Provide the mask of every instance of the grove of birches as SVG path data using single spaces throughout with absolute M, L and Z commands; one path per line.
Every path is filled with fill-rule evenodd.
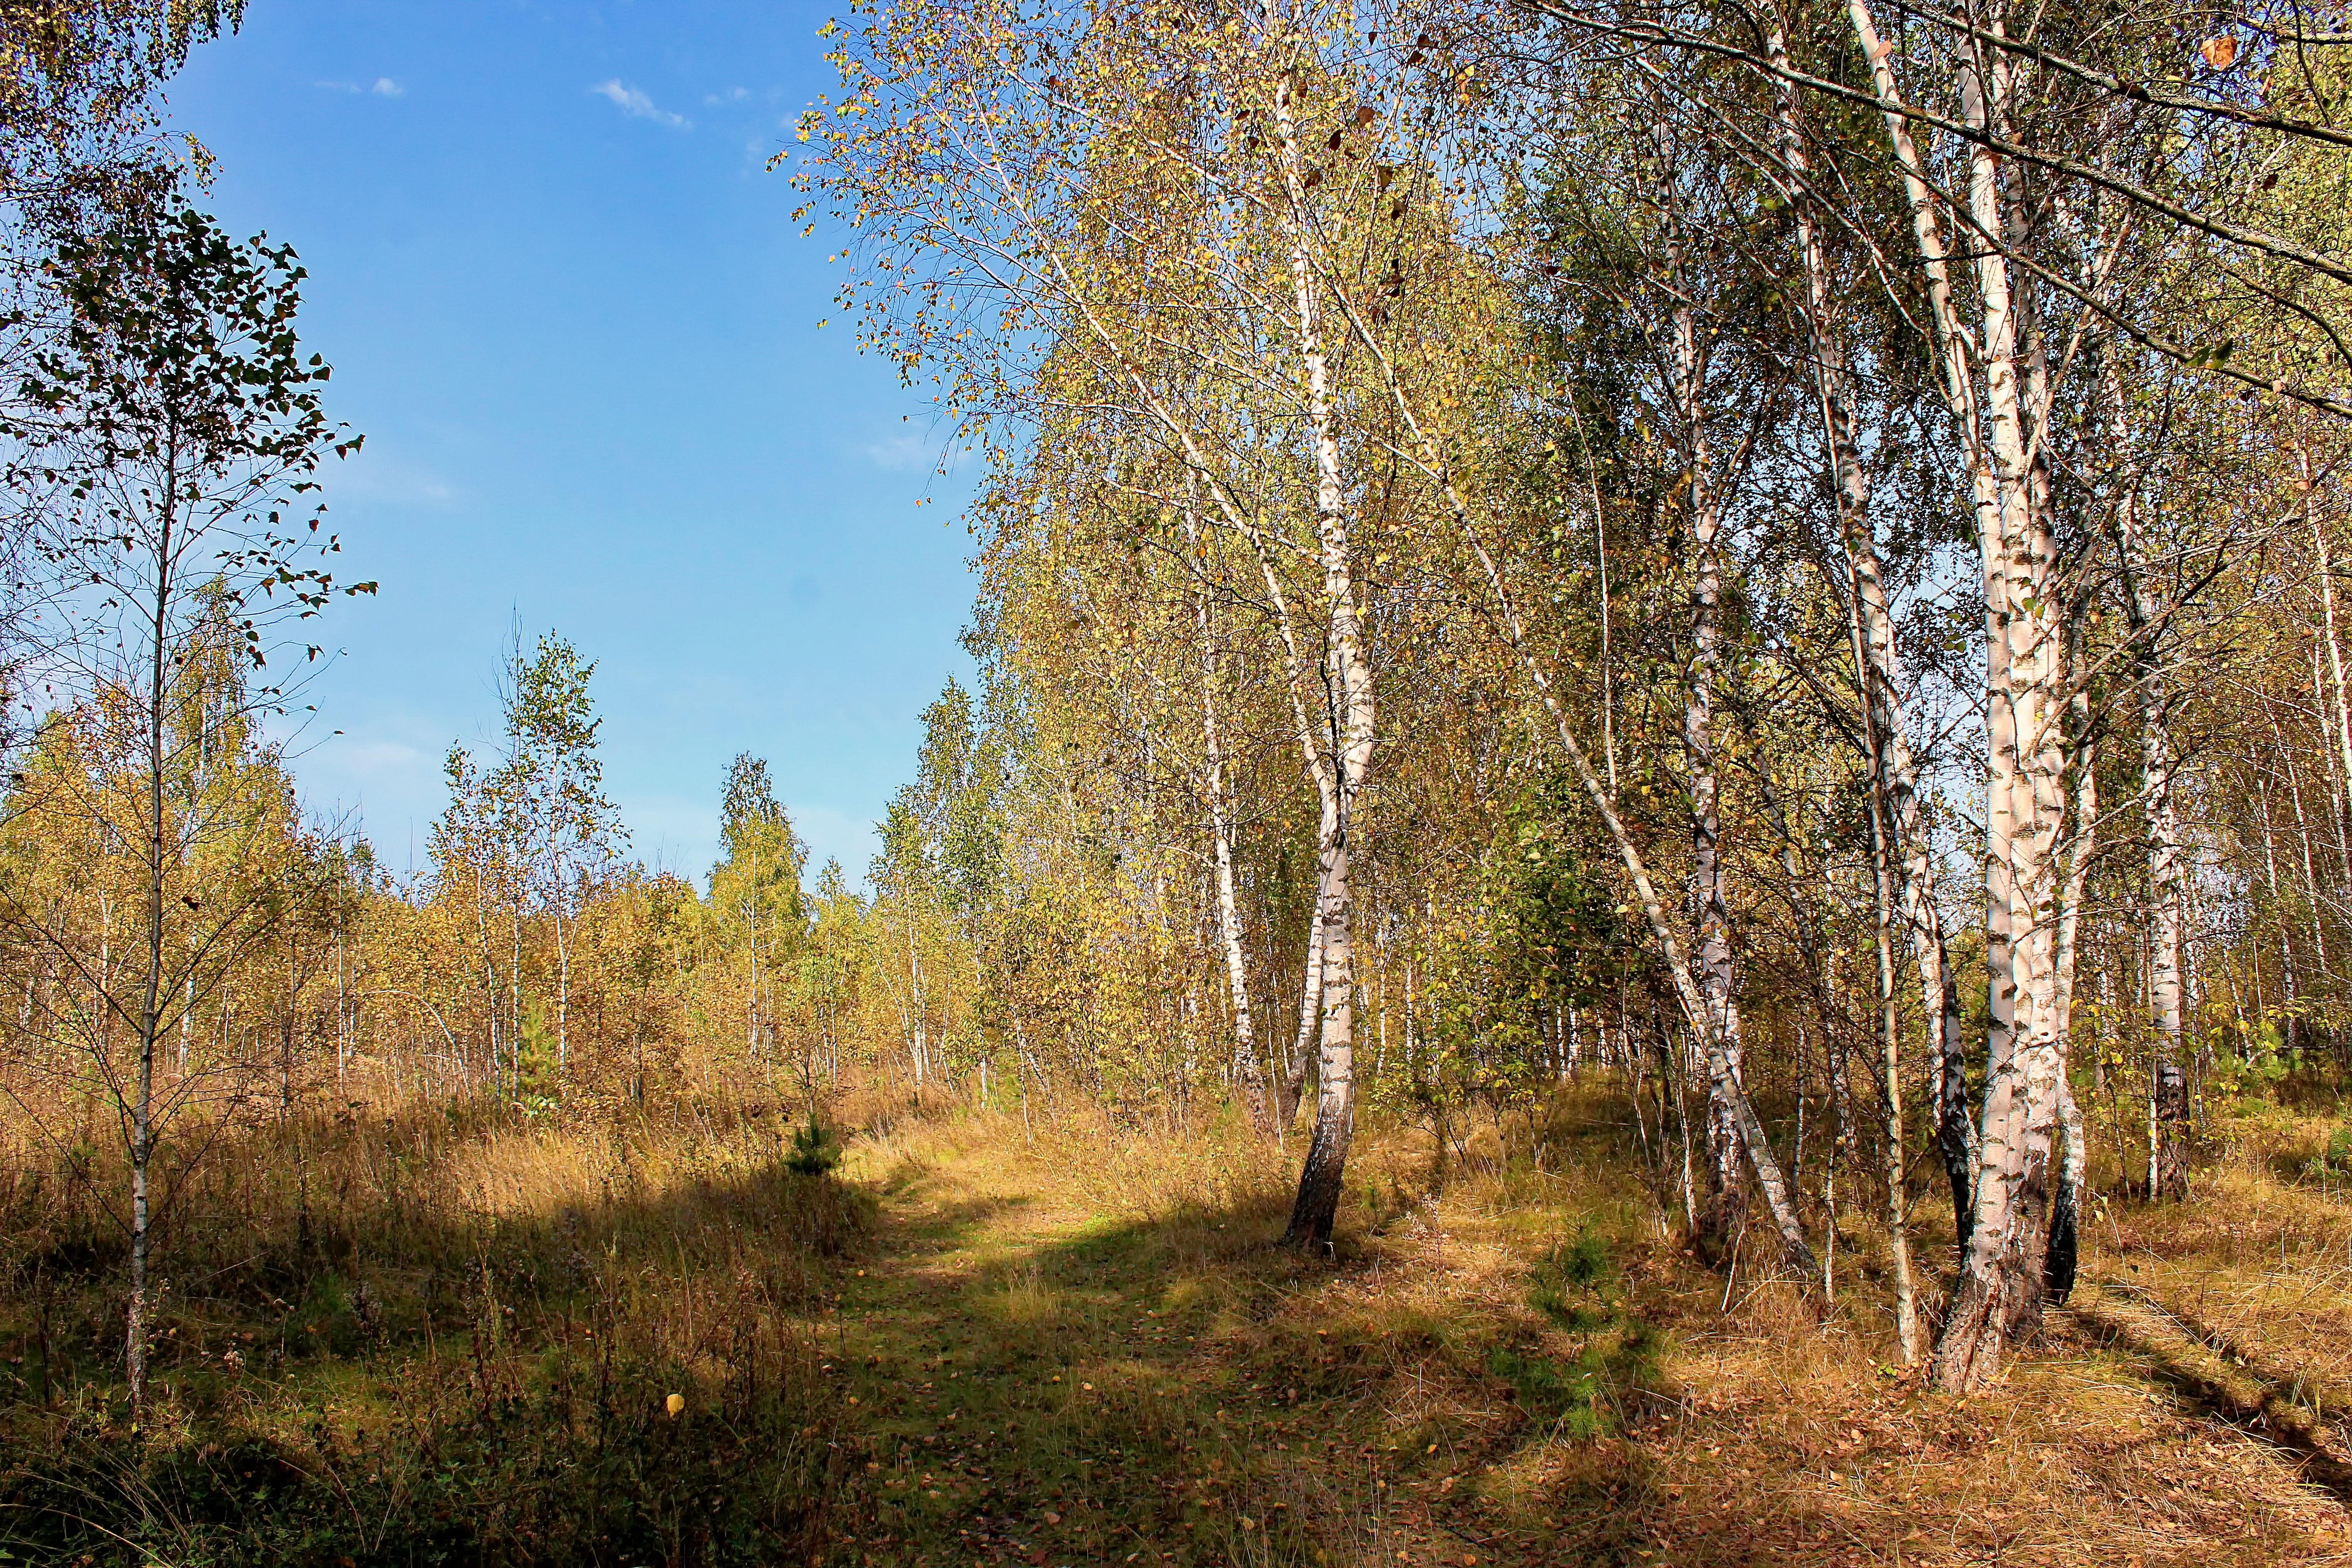
M 838 82 L 777 145 L 772 198 L 835 263 L 837 297 L 787 301 L 899 371 L 910 416 L 974 475 L 970 674 L 944 684 L 866 867 L 813 866 L 754 739 L 712 787 L 723 847 L 708 873 L 641 858 L 603 780 L 593 626 L 517 632 L 495 741 L 449 750 L 445 807 L 407 872 L 304 796 L 298 768 L 339 618 L 389 574 L 326 510 L 361 441 L 300 331 L 297 250 L 207 216 L 208 157 L 169 129 L 159 89 L 192 48 L 236 48 L 236 0 L 8 0 L 0 9 L 7 779 L 0 832 L 0 1331 L 12 1451 L 101 1436 L 156 1503 L 93 1502 L 82 1563 L 226 1561 L 154 1543 L 202 1510 L 134 1457 L 221 1416 L 219 1384 L 294 1376 L 307 1291 L 333 1270 L 350 1362 L 388 1355 L 391 1283 L 364 1288 L 356 1180 L 393 1195 L 467 1140 L 609 1140 L 606 1199 L 651 1127 L 764 1153 L 766 1176 L 844 1194 L 824 1244 L 880 1269 L 864 1150 L 953 1123 L 1023 1151 L 1085 1127 L 1112 1148 L 1223 1138 L 1282 1171 L 1247 1242 L 1304 1282 L 1357 1268 L 1387 1216 L 1365 1151 L 1400 1151 L 1419 1193 L 1546 1155 L 1562 1106 L 1601 1128 L 1633 1237 L 1730 1304 L 1767 1282 L 1959 1421 L 2064 1338 L 2095 1228 L 2186 1226 L 2277 1126 L 2304 1128 L 2263 1169 L 2338 1206 L 2352 1139 L 2352 21 L 2338 4 L 1774 0 L 862 0 L 816 39 Z M 453 1368 L 519 1320 L 479 1223 L 415 1321 Z M 436 1555 L 353 1529 L 316 1561 L 640 1561 L 541 1523 Z M 238 1292 L 292 1350 L 205 1334 L 198 1302 Z M 668 1562 L 786 1560 L 678 1525 Z M 856 1563 L 912 1535 L 793 1536 Z M 695 1417 L 682 1394 L 649 1415 L 648 1455 Z

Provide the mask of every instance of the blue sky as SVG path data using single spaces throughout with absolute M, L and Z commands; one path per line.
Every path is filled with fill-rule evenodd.
M 594 660 L 608 782 L 641 856 L 699 876 L 712 858 L 720 779 L 739 749 L 761 754 L 814 849 L 862 874 L 886 795 L 911 771 L 920 707 L 968 663 L 956 643 L 971 595 L 961 479 L 937 477 L 928 402 L 854 351 L 845 321 L 827 326 L 839 236 L 799 237 L 788 174 L 763 167 L 829 75 L 814 31 L 837 6 L 727 0 L 252 0 L 242 33 L 202 48 L 169 89 L 170 117 L 220 160 L 210 205 L 231 229 L 292 242 L 307 265 L 303 336 L 336 366 L 330 411 L 368 437 L 363 455 L 330 476 L 328 498 L 351 577 L 379 580 L 378 599 L 340 602 L 328 633 L 343 656 L 310 693 L 320 710 L 297 771 L 314 806 L 356 813 L 386 861 L 405 868 L 444 801 L 439 764 L 451 742 L 494 742 L 496 667 L 510 627 L 563 633 Z

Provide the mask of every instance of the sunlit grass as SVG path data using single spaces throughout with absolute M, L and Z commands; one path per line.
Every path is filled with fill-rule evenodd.
M 1683 1255 L 1602 1089 L 1563 1095 L 1547 1119 L 1477 1122 L 1439 1168 L 1412 1128 L 1362 1129 L 1333 1262 L 1279 1250 L 1295 1158 L 1240 1128 L 894 1114 L 887 1136 L 852 1140 L 841 1181 L 790 1172 L 792 1123 L 769 1111 L 572 1127 L 447 1115 L 304 1125 L 294 1179 L 281 1144 L 221 1151 L 205 1218 L 170 1234 L 157 1402 L 135 1437 L 121 1400 L 117 1264 L 95 1213 L 22 1184 L 10 1209 L 19 1266 L 0 1302 L 8 1449 L 0 1536 L 20 1558 L 98 1563 L 1834 1563 L 1862 1542 L 1902 1543 L 1905 1562 L 2072 1561 L 2116 1543 L 2147 1563 L 2294 1562 L 2341 1542 L 2342 1507 L 2281 1454 L 2200 1408 L 2149 1350 L 2057 1316 L 2005 1386 L 1965 1405 L 1930 1394 L 1895 1362 L 1881 1242 L 1849 1215 L 1834 1301 L 1775 1274 L 1758 1237 L 1728 1277 Z M 2352 1208 L 2308 1163 L 2327 1121 L 2261 1115 L 2208 1163 L 2191 1205 L 2158 1211 L 2113 1196 L 2091 1206 L 2084 1274 L 2150 1292 L 2326 1422 L 2341 1416 Z

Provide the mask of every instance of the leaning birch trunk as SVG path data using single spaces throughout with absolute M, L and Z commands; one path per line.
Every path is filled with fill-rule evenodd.
M 1872 73 L 1873 89 L 1902 182 L 1924 276 L 1947 408 L 1961 444 L 1969 477 L 1970 502 L 1980 542 L 1999 534 L 1999 483 L 1983 448 L 1969 338 L 1959 321 L 1937 193 L 1927 179 L 1892 65 L 1893 48 L 1878 34 L 1868 0 L 1849 0 L 1849 16 Z M 1965 1251 L 1973 1228 L 1980 1138 L 1969 1112 L 1958 992 L 1933 896 L 1933 882 L 1906 879 L 1906 898 L 1921 937 L 1922 963 L 1932 949 L 1941 968 L 1940 997 L 1929 1003 L 1929 1016 L 1943 1016 L 1935 1083 L 1939 1146 L 1953 1194 L 1957 1236 Z M 1893 731 L 1903 764 L 1895 768 L 1898 820 L 1906 842 L 1923 851 L 1916 864 L 1932 871 L 1920 833 L 1906 742 L 1899 728 Z M 2000 640 L 1991 637 L 1989 646 L 1989 680 L 1999 672 Z M 1997 922 L 1989 920 L 1989 946 L 1998 935 Z M 1932 943 L 1927 939 L 1927 921 L 1935 921 Z
M 1344 289 L 1334 289 L 1334 298 L 1348 319 L 1353 334 L 1377 364 L 1417 456 L 1412 458 L 1436 485 L 1489 590 L 1510 647 L 1552 722 L 1554 735 L 1620 856 L 1675 992 L 1678 1005 L 1705 1054 L 1711 1093 L 1719 1092 L 1733 1110 L 1748 1166 L 1780 1234 L 1785 1260 L 1801 1278 L 1811 1278 L 1817 1268 L 1785 1177 L 1745 1090 L 1730 1068 L 1664 905 L 1631 833 L 1614 807 L 1614 795 L 1593 766 L 1576 735 L 1552 681 L 1528 642 L 1524 624 L 1499 571 L 1482 541 L 1442 451 L 1422 425 L 1390 359 Z
M 1276 1074 L 1277 1096 L 1289 1085 L 1303 1084 L 1305 1057 L 1327 988 L 1322 980 L 1325 855 L 1337 819 L 1335 762 L 1327 762 L 1301 689 L 1305 674 L 1294 622 L 1267 537 L 1220 477 L 1190 424 L 1146 382 L 1120 338 L 1087 302 L 1059 251 L 1045 250 L 1046 270 L 1056 279 L 1091 337 L 1118 363 L 1142 411 L 1171 437 L 1191 476 L 1205 487 L 1223 524 L 1247 542 L 1265 579 L 1283 644 L 1288 692 L 1307 770 L 1328 816 L 1318 836 L 1318 896 L 1307 961 L 1313 973 L 1302 994 L 1302 1027 L 1296 1047 L 1297 1060 Z M 1296 1104 L 1276 1106 L 1277 1134 L 1286 1128 Z M 1369 762 L 1370 718 L 1367 709 L 1365 752 Z M 1294 249 L 1304 251 L 1303 230 Z
M 1958 1243 L 1965 1247 L 1972 1218 L 1977 1133 L 1969 1106 L 1961 1007 L 1937 899 L 1936 865 L 1918 807 L 1916 768 L 1907 740 L 1898 649 L 1872 518 L 1870 480 L 1859 459 L 1846 349 L 1834 323 L 1836 295 L 1812 216 L 1808 153 L 1799 127 L 1794 89 L 1782 80 L 1776 100 L 1783 160 L 1801 188 L 1792 192 L 1806 284 L 1806 306 L 1824 430 L 1833 470 L 1841 538 L 1851 580 L 1850 612 L 1855 622 L 1855 656 L 1875 789 L 1882 791 L 1891 868 L 1916 956 L 1923 1013 L 1930 1029 L 1929 1079 L 1938 1146 L 1951 1196 Z M 1777 27 L 1767 42 L 1776 67 L 1789 68 L 1785 38 Z M 1907 1258 L 1897 1258 L 1898 1273 L 1907 1273 Z
M 1353 986 L 1349 880 L 1353 807 L 1368 780 L 1374 742 L 1375 698 L 1363 643 L 1353 574 L 1351 524 L 1345 507 L 1328 363 L 1318 324 L 1317 289 L 1309 255 L 1304 164 L 1298 147 L 1292 97 L 1295 78 L 1286 75 L 1276 87 L 1274 108 L 1288 212 L 1298 352 L 1306 384 L 1307 421 L 1316 460 L 1318 534 L 1339 723 L 1330 770 L 1334 815 L 1331 847 L 1318 890 L 1323 947 L 1317 1115 L 1286 1240 L 1318 1251 L 1329 1247 L 1353 1123 Z
M 1222 523 L 1247 542 L 1265 579 L 1283 644 L 1289 694 L 1306 763 L 1328 817 L 1318 836 L 1318 896 L 1307 961 L 1310 973 L 1301 993 L 1302 1026 L 1294 1045 L 1295 1062 L 1276 1065 L 1276 1092 L 1303 1082 L 1306 1054 L 1328 997 L 1322 922 L 1328 912 L 1323 889 L 1329 877 L 1324 850 L 1339 824 L 1339 792 L 1356 784 L 1334 775 L 1339 759 L 1327 761 L 1301 689 L 1305 673 L 1294 620 L 1276 569 L 1274 549 L 1250 509 L 1244 506 L 1223 479 L 1190 422 L 1143 377 L 1141 358 L 1090 302 L 1062 250 L 1049 244 L 1041 248 L 1043 268 L 1087 333 L 1117 365 L 1143 415 L 1167 433 L 1181 455 L 1188 474 L 1205 489 Z M 1304 184 L 1291 110 L 1286 97 L 1277 105 L 1277 121 L 1288 128 L 1286 182 L 1292 205 L 1294 262 L 1306 256 L 1307 239 L 1303 218 Z M 1369 764 L 1372 727 L 1369 679 L 1360 681 L 1363 704 L 1361 757 Z M 1329 444 L 1330 416 L 1327 375 L 1319 434 L 1318 467 Z M 1347 614 L 1352 656 L 1361 656 L 1350 584 Z M 1318 374 L 1327 371 L 1318 343 L 1313 355 L 1303 355 Z M 1277 1131 L 1286 1128 L 1294 1105 L 1277 1105 Z M 1340 669 L 1342 692 L 1355 692 L 1349 668 Z M 1340 609 L 1327 605 L 1335 636 Z M 1339 749 L 1346 752 L 1352 742 L 1343 735 Z M 1301 342 L 1312 339 L 1311 322 Z M 1333 585 L 1327 569 L 1326 592 Z
M 1246 1087 L 1253 1122 L 1262 1133 L 1273 1131 L 1273 1117 L 1258 1058 L 1244 950 L 1234 880 L 1231 819 L 1226 798 L 1223 746 L 1216 703 L 1217 663 L 1208 594 L 1203 585 L 1197 599 L 1206 790 L 1211 821 L 1218 920 L 1224 957 L 1234 1034 L 1233 1072 L 1237 1093 Z M 1199 527 L 1189 489 L 1184 521 L 1188 551 L 1197 561 Z
M 1969 1392 L 1998 1374 L 2008 1349 L 2034 1333 L 2040 1323 L 2065 1046 L 2055 1017 L 2054 843 L 2064 798 L 2058 694 L 2063 679 L 2053 573 L 2053 548 L 2040 447 L 2020 374 L 2038 376 L 2029 290 L 2013 289 L 2010 258 L 2029 248 L 2020 195 L 2005 189 L 2005 169 L 1980 145 L 1970 151 L 1969 196 L 1974 229 L 2002 243 L 1981 247 L 1976 263 L 1980 300 L 1987 426 L 2000 501 L 1997 532 L 1980 536 L 1988 617 L 1988 1068 L 1973 1230 L 1937 1354 L 1937 1381 L 1950 1392 Z M 1963 115 L 1983 134 L 2005 134 L 2010 78 L 1995 25 L 1995 47 L 1962 62 Z
M 1882 1105 L 1886 1200 L 1898 1342 L 1906 1365 L 1918 1360 L 1919 1336 L 1907 1228 L 1901 1080 L 1901 1037 L 1893 931 L 1898 882 L 1921 882 L 1917 870 L 1905 876 L 1889 764 L 1890 736 L 1899 736 L 1902 720 L 1895 684 L 1893 630 L 1870 513 L 1870 483 L 1857 454 L 1843 335 L 1834 330 L 1830 274 L 1812 217 L 1806 149 L 1797 121 L 1794 91 L 1784 80 L 1778 85 L 1776 106 L 1782 156 L 1798 188 L 1791 192 L 1806 283 L 1806 313 L 1825 438 L 1834 474 L 1840 530 L 1848 568 L 1848 616 L 1869 773 L 1884 1090 Z M 1944 966 L 1939 931 L 1916 932 L 1927 1017 L 1940 1037 L 1947 1016 L 1957 1022 L 1957 989 L 1948 1008 L 1940 983 Z M 1916 929 L 1922 908 L 1933 917 L 1933 894 L 1906 889 Z M 1767 42 L 1775 64 L 1786 69 L 1789 53 L 1777 23 Z M 1909 847 L 1919 867 L 1927 863 L 1924 844 Z M 1958 1184 L 1954 1186 L 1956 1210 L 1966 1213 Z

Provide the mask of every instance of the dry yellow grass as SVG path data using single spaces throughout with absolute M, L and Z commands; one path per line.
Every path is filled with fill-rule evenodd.
M 1705 1272 L 1664 1241 L 1648 1198 L 1578 1148 L 1603 1134 L 1568 1114 L 1542 1173 L 1486 1141 L 1483 1166 L 1435 1196 L 1396 1201 L 1430 1166 L 1422 1141 L 1401 1133 L 1366 1140 L 1343 1218 L 1341 1260 L 1319 1268 L 1264 1249 L 1287 1198 L 1287 1165 L 1234 1142 L 1076 1129 L 1007 1152 L 999 1130 L 968 1123 L 922 1133 L 894 1150 L 901 1204 L 940 1214 L 1013 1215 L 979 1245 L 1010 1300 L 1043 1289 L 1034 1257 L 1090 1225 L 1124 1236 L 1120 1287 L 1185 1312 L 1197 1339 L 1157 1397 L 1191 1404 L 1211 1427 L 1247 1422 L 1248 1450 L 1223 1473 L 1181 1450 L 1159 1458 L 1255 1525 L 1210 1550 L 1179 1513 L 1131 1521 L 1133 1541 L 1187 1561 L 1716 1563 L 2323 1563 L 2352 1560 L 2345 1503 L 2277 1434 L 2215 1405 L 2180 1368 L 2181 1343 L 2126 1343 L 2085 1313 L 2053 1312 L 2048 1333 L 1997 1390 L 1965 1403 L 1925 1390 L 1917 1372 L 1895 1366 L 1889 1308 L 1868 1237 L 1853 1237 L 1838 1301 L 1828 1306 L 1786 1281 Z M 1529 1304 L 1529 1283 L 1550 1249 L 1591 1226 L 1609 1237 L 1627 1308 L 1658 1333 L 1661 1353 L 1643 1373 L 1608 1391 L 1604 1431 L 1586 1436 L 1529 1407 L 1497 1358 L 1515 1345 L 1570 1362 L 1575 1340 Z M 2198 1238 L 2177 1250 L 2209 1269 L 2231 1268 L 2224 1241 L 2261 1213 L 2296 1215 L 2314 1202 L 2340 1227 L 2342 1201 L 2285 1192 L 2237 1163 L 2214 1173 L 2186 1215 L 2108 1205 L 2084 1254 L 2085 1277 L 2129 1273 L 2135 1224 Z M 2289 1268 L 2263 1275 L 2304 1303 L 2289 1336 L 2316 1334 L 2345 1304 L 2325 1270 L 2290 1247 Z M 1118 1342 L 1055 1318 L 1076 1378 L 1103 1385 L 1122 1375 Z M 900 1528 L 860 1547 L 875 1562 L 915 1562 L 940 1539 Z
M 1066 1112 L 1055 1123 L 877 1102 L 838 1183 L 787 1175 L 778 1113 L 706 1108 L 613 1128 L 421 1116 L 302 1125 L 286 1143 L 225 1151 L 172 1238 L 161 1406 L 141 1445 L 127 1445 L 112 1369 L 112 1265 L 96 1214 L 52 1184 L 0 1193 L 22 1268 L 0 1302 L 0 1344 L 14 1360 L 0 1531 L 24 1557 L 67 1542 L 99 1563 L 732 1562 L 1370 1564 L 2326 1563 L 2352 1561 L 2344 1466 L 2347 1197 L 2295 1178 L 2310 1123 L 2250 1117 L 2185 1208 L 2094 1205 L 2079 1302 L 1990 1394 L 1958 1403 L 1895 1364 L 1880 1246 L 1865 1229 L 1843 1239 L 1834 1302 L 1743 1260 L 1728 1278 L 1678 1250 L 1600 1092 L 1562 1098 L 1540 1134 L 1486 1127 L 1450 1157 L 1440 1191 L 1425 1133 L 1370 1128 L 1360 1137 L 1332 1262 L 1276 1250 L 1297 1156 L 1224 1121 L 1183 1131 Z M 137 1549 L 59 1521 L 68 1507 Z M 1942 1261 L 1923 1214 L 1922 1265 Z

